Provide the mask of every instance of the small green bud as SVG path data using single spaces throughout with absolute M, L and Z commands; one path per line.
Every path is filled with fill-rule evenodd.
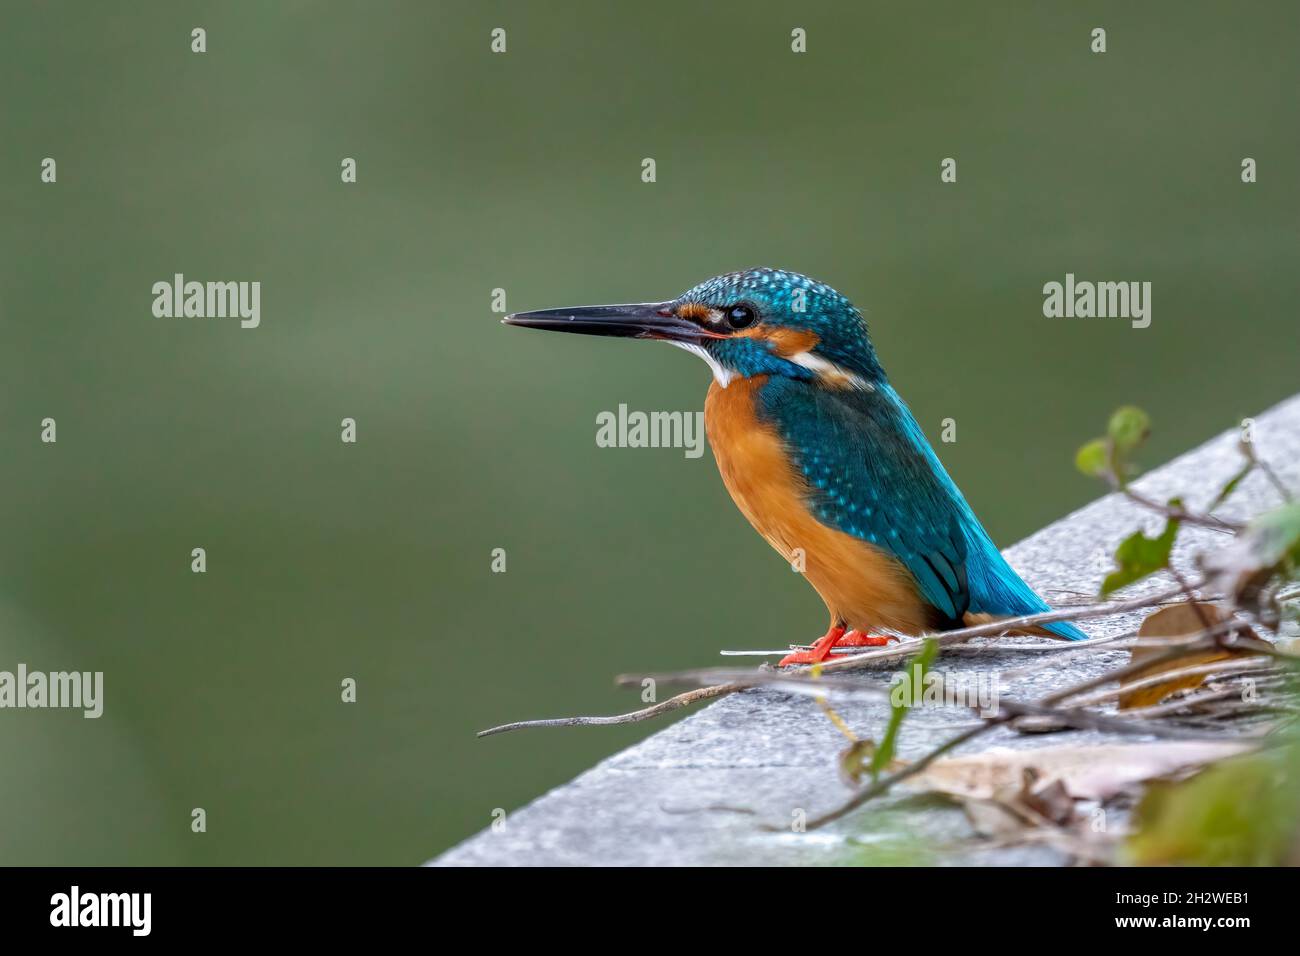
M 1118 451 L 1126 452 L 1138 446 L 1148 435 L 1150 428 L 1150 417 L 1142 410 L 1133 406 L 1124 406 L 1113 412 L 1108 425 L 1108 433 Z
M 1109 468 L 1109 453 L 1107 442 L 1103 439 L 1096 439 L 1084 445 L 1077 451 L 1075 462 L 1079 471 L 1090 477 L 1099 477 L 1105 475 Z

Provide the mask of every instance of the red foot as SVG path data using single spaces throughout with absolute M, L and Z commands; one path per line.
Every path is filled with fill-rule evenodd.
M 808 650 L 791 652 L 777 664 L 782 667 L 797 664 L 812 664 L 824 662 L 832 656 L 830 652 L 833 647 L 850 647 L 883 646 L 898 638 L 867 635 L 855 630 L 845 634 L 845 626 L 834 626 Z
M 836 642 L 835 646 L 843 647 L 848 646 L 856 647 L 863 646 L 885 646 L 891 641 L 897 641 L 897 637 L 889 636 L 876 636 L 865 634 L 859 631 L 853 630 L 844 635 L 842 639 Z

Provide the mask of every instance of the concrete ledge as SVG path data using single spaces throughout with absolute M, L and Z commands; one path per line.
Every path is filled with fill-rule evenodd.
M 791 865 L 857 863 L 1057 864 L 1063 860 L 1046 848 L 999 850 L 944 847 L 971 831 L 957 808 L 899 792 L 873 803 L 832 826 L 812 833 L 770 833 L 759 829 L 759 821 L 788 826 L 797 807 L 811 817 L 843 802 L 851 793 L 837 775 L 836 758 L 845 741 L 809 699 L 758 689 L 724 698 L 609 759 L 512 814 L 501 831 L 486 830 L 439 856 L 432 865 Z M 1118 495 L 1111 494 L 1058 521 L 1006 551 L 1008 559 L 1049 602 L 1079 600 L 1076 592 L 1095 593 L 1104 573 L 1103 557 L 1139 525 L 1154 532 L 1163 522 Z M 1193 506 L 1204 506 L 1241 464 L 1234 429 L 1143 477 L 1136 487 L 1159 500 L 1180 494 Z M 1256 448 L 1292 488 L 1300 488 L 1300 399 L 1299 395 L 1256 417 Z M 1098 650 L 1002 684 L 1007 699 L 1032 699 L 1124 663 L 1128 652 Z M 971 721 L 967 712 L 932 708 L 910 715 L 900 738 L 900 754 L 907 759 L 921 755 Z M 995 746 L 1019 748 L 1105 740 L 1094 730 L 1034 736 L 998 729 L 957 752 L 976 752 Z M 1281 502 L 1263 475 L 1251 475 L 1220 514 L 1243 519 Z M 850 726 L 878 736 L 889 710 L 884 701 L 836 706 Z M 945 658 L 945 670 L 1005 670 L 1026 664 L 1024 653 Z M 1191 554 L 1223 537 L 1212 530 L 1184 528 L 1174 563 L 1190 569 Z M 1137 614 L 1083 624 L 1094 638 L 1131 630 L 1141 617 Z M 1170 587 L 1164 577 L 1134 587 L 1132 595 Z M 532 734 L 589 732 L 575 729 L 520 731 Z M 861 676 L 863 680 L 887 681 L 888 672 Z

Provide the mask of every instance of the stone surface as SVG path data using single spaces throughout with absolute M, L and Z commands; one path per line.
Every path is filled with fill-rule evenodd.
M 852 793 L 838 775 L 836 758 L 846 742 L 811 699 L 761 688 L 724 698 L 618 754 L 508 816 L 504 829 L 483 831 L 431 861 L 435 865 L 775 865 L 880 863 L 1057 864 L 1063 859 L 1047 848 L 987 849 L 974 842 L 962 811 L 940 800 L 899 790 L 822 830 L 795 834 L 790 825 L 797 811 L 811 818 L 842 803 Z M 1138 526 L 1155 533 L 1164 521 L 1118 495 L 1109 495 L 1052 524 L 1005 552 L 1012 565 L 1051 603 L 1077 603 L 1096 593 L 1116 544 Z M 1100 650 L 1052 654 L 1052 665 L 1019 676 L 1012 672 L 1045 658 L 1032 651 L 946 654 L 939 664 L 947 674 L 999 671 L 1002 698 L 1031 700 L 1124 663 L 1128 652 Z M 1234 429 L 1141 478 L 1135 487 L 1159 501 L 1180 494 L 1192 508 L 1205 506 L 1241 463 Z M 1292 488 L 1300 488 L 1300 399 L 1299 395 L 1256 417 L 1256 448 Z M 900 756 L 911 759 L 926 752 L 973 721 L 969 710 L 924 707 L 909 715 L 900 739 Z M 956 752 L 976 752 L 997 746 L 1019 748 L 1105 740 L 1095 731 L 1029 735 L 998 728 Z M 1263 475 L 1255 472 L 1218 514 L 1243 519 L 1279 503 L 1281 498 Z M 884 699 L 836 704 L 836 712 L 866 736 L 878 736 L 889 712 Z M 1181 536 L 1174 564 L 1191 571 L 1193 554 L 1222 540 L 1223 534 L 1187 527 Z M 1136 613 L 1082 625 L 1094 638 L 1131 631 L 1141 618 Z M 1168 588 L 1172 582 L 1163 576 L 1130 588 L 1124 596 Z M 860 677 L 885 685 L 889 669 Z M 768 832 L 762 823 L 784 828 L 785 832 Z M 532 729 L 523 733 L 583 732 Z

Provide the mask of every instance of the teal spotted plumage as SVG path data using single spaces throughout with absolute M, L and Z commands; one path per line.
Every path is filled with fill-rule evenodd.
M 794 462 L 809 484 L 810 507 L 817 520 L 890 552 L 908 568 L 924 596 L 948 627 L 959 626 L 964 612 L 972 609 L 966 566 L 969 553 L 961 511 L 941 475 L 936 473 L 919 449 L 913 449 L 903 436 L 909 416 L 880 381 L 873 390 L 829 391 L 803 380 L 774 375 L 759 391 L 761 417 L 773 423 L 786 442 Z
M 961 627 L 965 613 L 1017 616 L 1048 610 L 1047 605 L 1008 565 L 940 463 L 909 410 L 889 384 L 880 378 L 873 390 L 827 391 L 799 379 L 773 376 L 760 391 L 761 411 L 785 439 L 795 462 L 810 484 L 810 508 L 820 521 L 890 552 L 907 567 L 927 601 L 938 611 L 947 627 Z M 1059 636 L 1077 640 L 1085 637 L 1075 626 L 1062 622 L 1045 626 Z

